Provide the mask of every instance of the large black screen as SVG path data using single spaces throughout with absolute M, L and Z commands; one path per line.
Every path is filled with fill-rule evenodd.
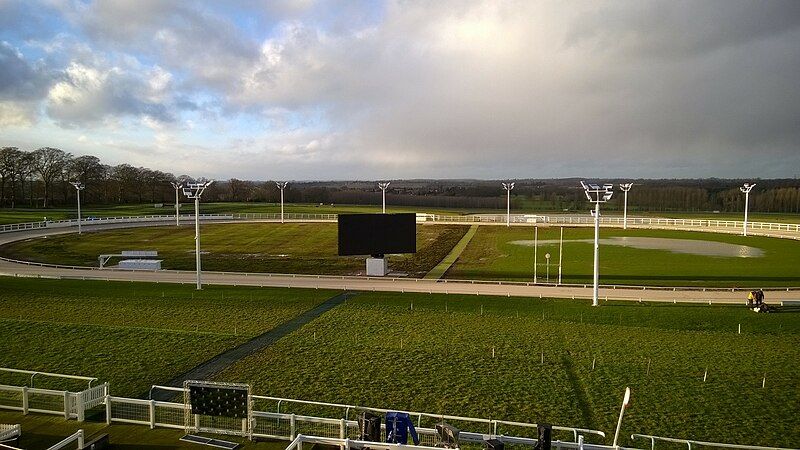
M 402 214 L 338 214 L 338 251 L 340 256 L 361 255 L 375 255 L 409 253 L 416 253 L 416 214 L 412 213 Z

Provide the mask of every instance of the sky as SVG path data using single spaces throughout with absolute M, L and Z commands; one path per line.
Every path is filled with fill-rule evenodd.
M 128 163 L 179 174 L 215 178 L 315 180 L 341 179 L 622 177 L 641 178 L 771 178 L 800 176 L 800 0 L 604 1 L 473 0 L 401 1 L 232 0 L 224 1 L 113 0 L 0 0 L 0 145 L 32 149 L 52 145 L 76 155 L 92 154 L 109 164 Z

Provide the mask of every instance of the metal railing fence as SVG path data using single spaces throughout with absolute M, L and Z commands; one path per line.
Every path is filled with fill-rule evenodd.
M 692 450 L 695 447 L 709 447 L 742 450 L 787 450 L 782 448 L 761 446 L 721 443 L 709 442 L 687 439 L 664 437 L 642 434 L 631 434 L 631 440 L 642 439 L 649 440 L 651 445 L 651 450 L 654 450 L 656 442 L 674 443 L 686 445 L 688 450 Z
M 628 217 L 627 222 L 628 226 L 639 227 L 659 227 L 701 229 L 743 229 L 744 222 L 735 220 Z M 571 215 L 567 216 L 543 216 L 527 214 L 512 214 L 509 221 L 513 224 L 531 226 L 541 224 L 575 226 L 592 226 L 595 220 L 590 216 Z M 502 214 L 448 215 L 430 214 L 419 214 L 417 222 L 484 224 L 506 225 L 506 215 Z M 159 215 L 125 216 L 85 218 L 80 221 L 82 226 L 122 223 L 162 222 L 169 223 L 175 221 L 175 215 Z M 228 214 L 203 214 L 199 216 L 201 221 L 281 221 L 281 213 L 230 213 Z M 78 225 L 78 219 L 45 221 L 0 225 L 0 233 L 46 228 L 66 228 Z M 777 231 L 800 233 L 800 224 L 768 222 L 748 222 L 748 230 Z M 307 222 L 336 222 L 338 214 L 294 213 L 288 213 L 283 215 L 286 221 Z M 621 217 L 600 217 L 600 224 L 606 226 L 623 226 L 625 220 Z M 179 216 L 180 221 L 189 223 L 194 221 L 194 215 L 184 214 Z

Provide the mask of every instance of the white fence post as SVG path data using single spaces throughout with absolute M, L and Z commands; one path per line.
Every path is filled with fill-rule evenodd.
M 78 440 L 77 438 L 78 449 L 83 449 L 84 447 L 84 432 L 81 428 L 79 431 L 78 429 Z
M 155 428 L 155 400 L 150 399 L 149 404 L 149 414 L 150 428 L 153 429 Z
M 112 400 L 110 395 L 106 395 L 105 399 L 106 407 L 106 422 L 109 426 L 110 425 L 112 420 L 112 408 L 111 404 Z
M 293 440 L 296 436 L 296 421 L 295 414 L 291 414 L 290 419 L 290 438 Z
M 84 407 L 85 405 L 83 396 L 80 392 L 75 395 L 77 414 L 77 419 L 79 422 L 83 422 L 85 417 Z
M 28 414 L 29 403 L 28 394 L 28 390 L 27 386 L 23 386 L 22 389 L 22 404 L 23 414 L 26 415 Z
M 71 407 L 70 402 L 70 393 L 67 391 L 63 391 L 64 414 L 65 420 L 69 420 L 70 416 L 70 411 Z
M 344 439 L 346 436 L 346 427 L 347 427 L 345 419 L 341 419 L 340 424 L 340 439 Z

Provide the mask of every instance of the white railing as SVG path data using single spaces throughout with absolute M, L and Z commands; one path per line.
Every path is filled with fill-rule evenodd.
M 651 450 L 655 449 L 655 444 L 657 441 L 682 444 L 687 446 L 688 450 L 692 450 L 693 446 L 700 446 L 730 449 L 745 450 L 791 450 L 784 448 L 747 445 L 709 442 L 687 439 L 664 437 L 642 434 L 631 434 L 631 440 L 642 439 L 650 440 L 651 446 Z
M 21 432 L 21 426 L 18 424 L 13 425 L 7 424 L 0 424 L 0 441 L 10 440 L 20 436 Z
M 97 381 L 97 378 L 91 377 L 72 375 L 26 370 L 0 367 L 0 372 L 14 373 L 17 374 L 30 375 L 30 387 L 34 387 L 34 379 L 37 375 L 42 376 L 74 380 L 88 381 L 88 387 L 90 387 L 93 382 Z
M 357 423 L 351 420 L 351 413 L 368 410 L 373 412 L 384 413 L 395 411 L 390 409 L 304 400 L 291 399 L 278 397 L 252 395 L 253 402 L 262 405 L 267 401 L 275 405 L 275 412 L 258 411 L 253 413 L 258 417 L 289 421 L 290 432 L 280 437 L 276 435 L 264 435 L 262 436 L 282 439 L 293 438 L 295 434 L 295 426 L 291 424 L 306 421 L 316 424 L 325 424 L 337 427 L 328 431 L 345 433 L 348 425 L 357 428 Z M 444 421 L 454 422 L 461 428 L 470 427 L 461 434 L 478 436 L 487 435 L 500 435 L 514 428 L 535 430 L 538 424 L 489 419 L 408 411 L 409 415 L 415 418 L 418 431 L 421 435 L 435 436 L 434 424 Z M 338 417 L 323 418 L 319 417 L 298 415 L 287 412 L 281 413 L 281 408 L 286 408 L 291 405 L 300 406 L 311 406 L 336 410 Z M 602 431 L 583 428 L 552 425 L 554 431 L 570 433 L 576 443 L 579 435 L 592 435 L 604 438 L 606 434 Z M 155 389 L 183 394 L 184 390 L 180 388 L 155 385 L 151 387 L 151 393 Z M 255 428 L 259 428 L 257 419 Z
M 74 418 L 80 421 L 84 420 L 86 411 L 102 404 L 108 395 L 109 383 L 104 383 L 81 391 L 73 392 L 66 390 L 36 388 L 27 386 L 0 385 L 0 409 L 19 411 L 26 415 L 31 412 L 44 414 L 63 415 L 66 420 Z M 30 382 L 33 385 L 35 375 L 45 375 L 58 378 L 84 381 L 88 380 L 90 385 L 97 378 L 13 369 L 1 368 L 3 371 L 27 375 L 32 374 Z
M 628 226 L 668 228 L 711 229 L 741 230 L 744 226 L 743 221 L 707 219 L 683 219 L 631 217 L 627 219 Z M 594 219 L 590 216 L 545 216 L 529 214 L 512 214 L 509 221 L 515 225 L 525 225 L 546 224 L 576 226 L 592 226 Z M 424 214 L 425 222 L 485 224 L 505 224 L 508 216 L 500 214 L 451 215 Z M 80 223 L 84 226 L 121 223 L 148 223 L 171 222 L 175 220 L 175 215 L 145 215 L 137 216 L 103 217 L 82 219 Z M 200 214 L 201 221 L 278 221 L 282 216 L 278 213 L 232 213 L 228 214 Z M 68 220 L 46 221 L 0 225 L 0 233 L 45 228 L 63 228 L 77 226 L 78 222 L 75 218 Z M 748 230 L 779 231 L 800 233 L 800 224 L 761 222 L 748 222 Z M 325 222 L 336 222 L 338 214 L 294 213 L 286 213 L 283 218 L 288 221 Z M 600 224 L 607 226 L 622 226 L 624 221 L 623 217 L 601 217 Z M 180 215 L 179 220 L 189 222 L 194 220 L 194 215 Z
M 82 429 L 81 429 L 61 441 L 50 447 L 46 450 L 58 450 L 66 448 L 71 444 L 77 444 L 77 449 L 80 450 L 84 448 L 84 433 Z

